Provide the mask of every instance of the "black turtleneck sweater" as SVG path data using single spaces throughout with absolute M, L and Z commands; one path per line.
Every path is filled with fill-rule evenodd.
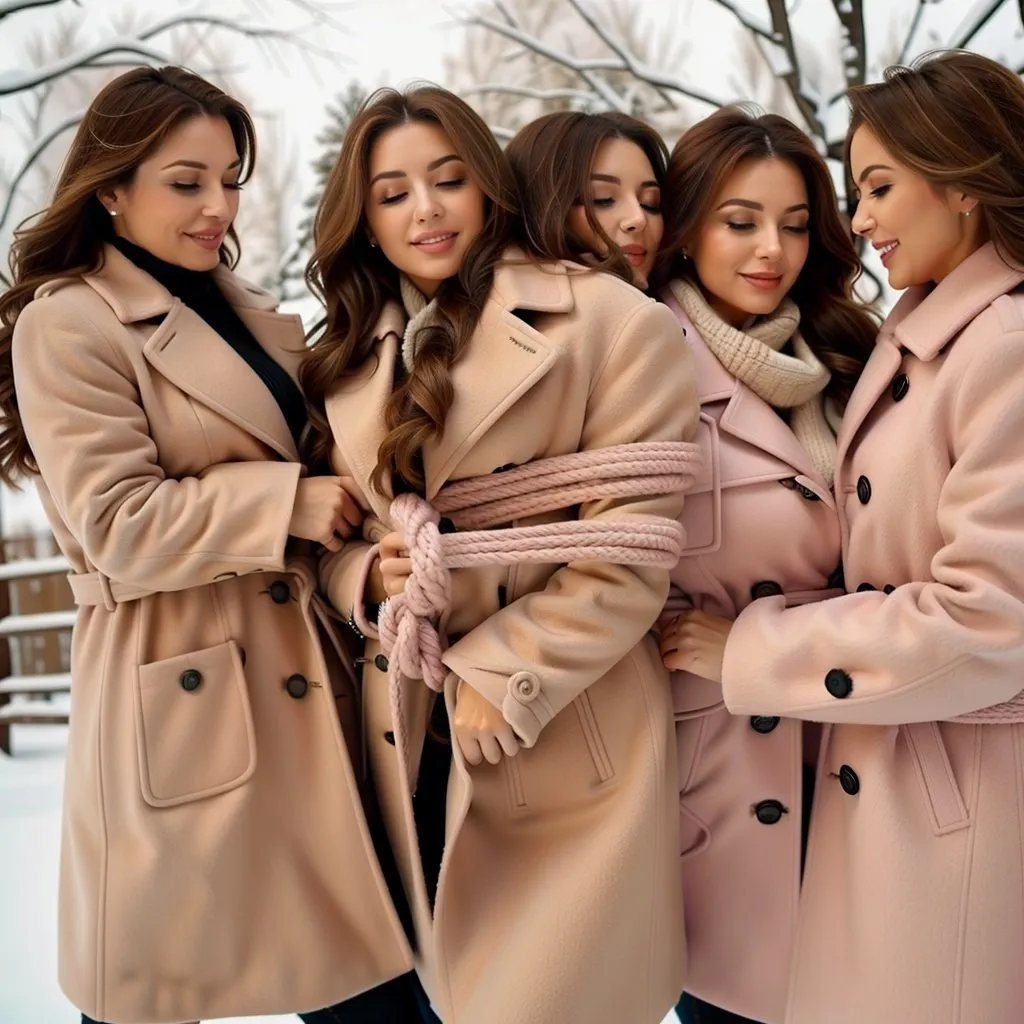
M 212 271 L 195 271 L 165 261 L 121 237 L 115 237 L 113 245 L 140 269 L 147 273 L 200 317 L 241 356 L 263 382 L 280 407 L 297 446 L 307 420 L 305 401 L 299 388 L 286 370 L 265 351 L 219 289 Z

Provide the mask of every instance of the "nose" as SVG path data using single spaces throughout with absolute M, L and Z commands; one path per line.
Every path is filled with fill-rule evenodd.
M 432 189 L 425 187 L 415 189 L 415 201 L 414 214 L 417 221 L 422 222 L 437 218 L 441 212 L 441 208 L 438 198 Z
M 645 211 L 638 201 L 634 200 L 627 203 L 620 225 L 623 231 L 629 233 L 634 233 L 640 231 L 645 227 L 647 220 L 647 215 Z
M 207 193 L 206 202 L 203 209 L 203 215 L 220 221 L 224 221 L 230 219 L 230 202 L 227 190 L 221 186 L 210 189 Z
M 773 260 L 778 258 L 781 254 L 782 249 L 779 231 L 774 228 L 767 228 L 760 234 L 756 254 L 758 258 L 766 260 Z
M 874 230 L 876 225 L 873 218 L 865 208 L 864 200 L 859 200 L 851 220 L 851 228 L 855 234 L 865 237 L 869 236 Z

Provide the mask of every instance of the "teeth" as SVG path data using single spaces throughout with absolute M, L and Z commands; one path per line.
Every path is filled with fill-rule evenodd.
M 424 245 L 429 244 L 434 244 L 448 239 L 454 236 L 450 233 L 419 240 L 416 244 Z
M 880 255 L 885 255 L 892 251 L 898 246 L 898 242 L 892 242 L 882 247 L 879 251 Z

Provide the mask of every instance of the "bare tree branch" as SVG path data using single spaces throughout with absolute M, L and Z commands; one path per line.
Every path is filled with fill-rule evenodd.
M 864 82 L 866 73 L 866 46 L 863 9 L 863 0 L 832 0 L 833 6 L 840 22 L 842 34 L 841 53 L 844 69 L 844 79 L 847 87 Z
M 524 86 L 517 86 L 500 83 L 484 83 L 479 85 L 466 87 L 461 90 L 461 95 L 484 95 L 488 94 L 516 96 L 544 101 L 556 101 L 561 100 L 576 101 L 584 103 L 592 103 L 596 97 L 594 93 L 582 89 L 560 88 L 543 89 Z
M 930 0 L 917 0 L 917 4 L 902 47 L 898 59 L 898 63 L 902 65 L 906 63 L 909 57 L 911 51 L 911 47 L 914 39 L 926 6 Z
M 754 35 L 769 42 L 776 43 L 780 42 L 770 29 L 752 19 L 750 15 L 739 8 L 735 0 L 712 0 L 731 13 L 740 24 Z
M 951 37 L 950 47 L 957 49 L 968 48 L 974 38 L 1003 5 L 1004 0 L 985 0 L 981 4 L 971 11 Z
M 0 231 L 2 231 L 12 211 L 15 196 L 20 185 L 42 153 L 61 135 L 78 125 L 82 119 L 83 113 L 79 112 L 65 119 L 41 137 L 23 161 L 21 166 L 10 183 L 2 211 L 0 211 Z
M 810 132 L 820 138 L 824 138 L 825 130 L 815 104 L 805 95 L 802 86 L 800 67 L 786 5 L 785 0 L 767 0 L 772 23 L 773 42 L 781 45 L 787 56 L 789 65 L 787 73 L 779 75 L 785 82 L 794 101 Z
M 32 8 L 55 5 L 64 2 L 64 0 L 0 0 L 0 21 L 7 17 Z M 80 0 L 73 0 L 77 5 Z

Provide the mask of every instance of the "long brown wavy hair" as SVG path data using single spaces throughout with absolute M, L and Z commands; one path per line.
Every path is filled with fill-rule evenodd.
M 486 124 L 463 100 L 447 90 L 427 84 L 404 92 L 384 88 L 371 95 L 349 126 L 314 218 L 314 251 L 306 272 L 306 282 L 325 307 L 325 315 L 312 331 L 316 339 L 299 373 L 310 407 L 310 426 L 303 445 L 308 463 L 318 467 L 326 463 L 333 442 L 324 409 L 325 398 L 339 380 L 356 372 L 374 353 L 374 330 L 388 300 L 400 302 L 399 272 L 370 241 L 364 216 L 372 148 L 383 132 L 414 121 L 438 126 L 447 136 L 485 197 L 485 228 L 469 247 L 457 276 L 442 282 L 436 293 L 437 313 L 434 323 L 419 330 L 414 367 L 389 397 L 384 416 L 388 432 L 380 447 L 372 484 L 383 495 L 388 475 L 396 474 L 418 489 L 425 486 L 419 454 L 426 440 L 441 436 L 454 396 L 450 372 L 476 327 L 493 280 L 494 269 L 510 239 L 511 224 L 518 208 L 515 182 L 504 155 Z
M 854 244 L 839 215 L 831 173 L 809 138 L 793 123 L 777 114 L 756 114 L 739 106 L 721 109 L 692 127 L 678 140 L 670 157 L 663 199 L 665 227 L 659 262 L 652 277 L 658 286 L 673 278 L 684 278 L 701 287 L 692 262 L 681 254 L 696 247 L 702 230 L 727 179 L 742 162 L 770 158 L 785 160 L 801 173 L 808 193 L 810 238 L 807 260 L 789 294 L 800 310 L 800 333 L 832 375 L 825 392 L 843 409 L 873 347 L 878 331 L 878 319 L 853 296 L 853 287 L 861 269 Z
M 527 254 L 538 259 L 562 259 L 585 263 L 594 268 L 613 272 L 632 284 L 633 267 L 598 222 L 593 202 L 591 172 L 600 144 L 608 139 L 624 139 L 637 145 L 647 156 L 659 185 L 664 181 L 668 156 L 667 146 L 655 129 L 634 117 L 616 112 L 589 113 L 564 111 L 543 115 L 521 128 L 504 150 L 516 176 L 523 206 L 516 241 Z M 593 242 L 578 235 L 570 226 L 570 214 L 574 206 L 582 205 L 591 230 L 603 242 L 603 253 L 594 252 Z
M 923 177 L 936 189 L 951 188 L 977 200 L 985 238 L 992 241 L 1005 262 L 1024 266 L 1024 84 L 1014 72 L 986 57 L 963 51 L 937 51 L 920 57 L 913 65 L 888 67 L 883 82 L 850 89 L 852 116 L 847 140 L 846 163 L 849 172 L 849 145 L 856 130 L 865 125 L 895 160 Z
M 202 78 L 179 67 L 137 67 L 119 76 L 98 92 L 79 125 L 62 168 L 51 204 L 40 214 L 23 223 L 16 232 L 9 259 L 13 285 L 0 299 L 0 479 L 15 487 L 20 476 L 39 471 L 23 429 L 13 380 L 12 338 L 17 320 L 38 287 L 52 280 L 95 272 L 102 266 L 104 245 L 114 237 L 110 216 L 97 197 L 100 192 L 130 183 L 137 169 L 184 121 L 202 116 L 223 118 L 228 121 L 241 162 L 240 182 L 251 176 L 256 154 L 255 128 L 245 106 Z M 233 227 L 220 250 L 221 261 L 233 267 L 241 251 Z

